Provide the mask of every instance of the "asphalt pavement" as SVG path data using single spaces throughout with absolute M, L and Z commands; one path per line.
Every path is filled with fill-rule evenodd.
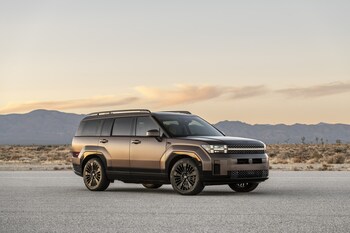
M 269 180 L 263 183 L 254 191 L 250 193 L 235 193 L 227 186 L 207 186 L 199 196 L 182 196 L 175 193 L 170 185 L 164 186 L 157 190 L 148 190 L 139 184 L 125 184 L 121 182 L 116 182 L 103 192 L 91 192 L 86 189 L 81 178 L 69 171 L 31 171 L 27 172 L 0 172 L 0 232 L 113 232 L 255 232 L 350 232 L 350 172 L 300 172 L 271 171 Z

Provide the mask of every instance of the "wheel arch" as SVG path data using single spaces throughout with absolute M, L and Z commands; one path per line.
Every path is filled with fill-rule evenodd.
M 97 158 L 101 160 L 105 170 L 107 169 L 107 161 L 105 157 L 102 153 L 92 152 L 85 152 L 84 155 L 84 157 L 81 163 L 82 170 L 84 169 L 85 165 L 87 162 L 88 161 L 93 158 Z
M 200 167 L 201 171 L 211 171 L 211 159 L 199 146 L 187 145 L 171 145 L 167 150 L 162 157 L 160 161 L 161 170 L 165 171 L 166 174 L 170 174 L 169 173 L 173 165 L 180 159 L 186 157 L 193 159 L 198 165 Z
M 166 167 L 165 171 L 169 179 L 170 177 L 170 172 L 175 163 L 181 159 L 185 158 L 189 158 L 193 160 L 198 166 L 200 169 L 201 172 L 202 170 L 202 162 L 199 158 L 199 157 L 192 153 L 174 152 L 168 157 L 168 158 L 165 163 L 165 167 Z

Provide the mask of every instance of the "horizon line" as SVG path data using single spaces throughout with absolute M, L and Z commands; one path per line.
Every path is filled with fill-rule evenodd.
M 219 123 L 228 121 L 229 122 L 239 122 L 245 124 L 252 125 L 250 126 L 263 125 L 274 125 L 272 126 L 281 125 L 289 126 L 300 125 L 306 125 L 310 126 L 323 124 L 330 125 L 350 125 L 350 123 L 341 123 L 339 122 L 335 123 L 323 122 L 321 121 L 317 123 L 302 123 L 298 122 L 290 124 L 286 123 L 250 123 L 245 121 L 239 120 L 232 120 L 224 119 L 226 120 L 221 120 L 213 124 L 217 124 Z M 81 115 L 86 116 L 90 114 L 91 113 L 82 113 L 70 112 L 66 112 L 61 110 L 53 109 L 35 109 L 27 112 L 9 113 L 5 113 L 7 114 L 0 113 L 0 116 L 15 115 L 24 115 L 29 114 L 36 111 L 59 112 L 59 113 L 70 114 Z M 154 112 L 158 112 L 160 111 L 156 111 Z

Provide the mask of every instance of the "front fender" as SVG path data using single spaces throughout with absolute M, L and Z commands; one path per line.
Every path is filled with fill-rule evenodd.
M 211 159 L 203 150 L 203 149 L 197 146 L 192 146 L 172 145 L 174 146 L 170 146 L 161 158 L 160 163 L 161 170 L 167 170 L 171 160 L 177 156 L 184 155 L 192 158 L 198 161 L 202 164 L 202 170 L 205 171 L 211 171 Z

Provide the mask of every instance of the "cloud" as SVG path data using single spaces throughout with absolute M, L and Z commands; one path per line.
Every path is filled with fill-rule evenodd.
M 212 99 L 220 96 L 223 94 L 223 90 L 221 87 L 206 85 L 199 86 L 191 85 L 177 85 L 171 88 L 159 88 L 140 86 L 135 88 L 135 90 L 159 107 L 169 106 L 174 105 L 197 102 Z
M 105 107 L 118 106 L 133 103 L 139 99 L 136 97 L 130 97 L 118 98 L 114 96 L 103 96 L 101 97 L 94 97 L 90 98 L 73 100 L 55 101 L 28 102 L 24 103 L 16 104 L 10 104 L 0 109 L 0 113 L 18 112 L 22 112 L 29 111 L 36 109 L 46 109 L 65 110 L 69 109 L 90 108 Z
M 350 92 L 350 83 L 340 82 L 333 82 L 331 83 L 325 84 L 306 87 L 294 88 L 289 88 L 277 90 L 278 91 L 275 92 L 284 94 L 289 97 L 298 97 L 309 98 L 320 97 L 338 94 L 349 92 Z
M 265 94 L 267 89 L 263 86 L 231 87 L 227 87 L 211 85 L 192 85 L 180 84 L 165 88 L 160 88 L 141 86 L 135 88 L 136 92 L 134 96 L 127 97 L 107 96 L 94 97 L 83 99 L 78 99 L 58 101 L 39 101 L 35 102 L 13 103 L 6 106 L 0 109 L 0 113 L 7 113 L 31 111 L 37 109 L 52 109 L 57 110 L 80 109 L 90 109 L 102 107 L 110 108 L 114 106 L 119 106 L 137 103 L 140 105 L 146 105 L 158 107 L 162 107 L 199 102 L 216 98 L 227 95 L 234 99 L 241 99 L 255 96 Z
M 209 85 L 202 85 L 198 86 L 194 85 L 186 85 L 182 84 L 180 85 L 176 85 L 170 88 L 156 88 L 152 87 L 140 86 L 135 88 L 142 96 L 146 98 L 159 107 L 169 106 L 181 104 L 185 104 L 204 101 L 212 99 L 226 95 L 230 95 L 231 99 L 243 99 L 265 94 L 269 91 L 264 85 L 256 86 L 234 87 L 223 86 Z
M 234 99 L 242 99 L 249 98 L 257 96 L 260 96 L 269 93 L 270 91 L 268 88 L 263 85 L 257 85 L 259 86 L 254 86 L 236 87 L 230 88 L 228 92 L 232 93 L 231 94 L 231 98 Z

